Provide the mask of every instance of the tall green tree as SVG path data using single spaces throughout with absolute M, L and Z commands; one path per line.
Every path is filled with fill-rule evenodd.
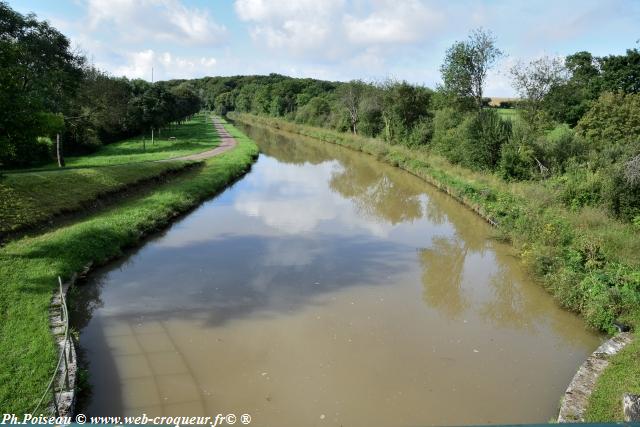
M 541 114 L 543 110 L 544 99 L 553 88 L 566 83 L 568 79 L 568 73 L 565 67 L 562 59 L 555 57 L 543 57 L 532 60 L 528 63 L 519 62 L 510 69 L 512 80 L 512 85 L 520 96 L 525 118 L 532 126 L 536 127 L 542 120 Z
M 19 165 L 41 160 L 47 153 L 39 148 L 38 138 L 46 133 L 47 120 L 39 120 L 43 113 L 61 113 L 65 112 L 81 81 L 84 58 L 71 50 L 69 40 L 46 22 L 37 20 L 32 14 L 26 16 L 14 11 L 5 2 L 0 2 L 0 106 L 0 163 Z
M 447 51 L 444 62 L 440 69 L 444 83 L 444 89 L 448 92 L 453 94 L 459 98 L 469 98 L 473 99 L 476 109 L 482 109 L 483 92 L 488 72 L 503 54 L 501 50 L 497 48 L 495 38 L 491 32 L 479 28 L 471 32 L 467 40 L 454 43 Z

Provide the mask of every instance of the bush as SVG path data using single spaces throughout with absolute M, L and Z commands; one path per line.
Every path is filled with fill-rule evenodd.
M 608 187 L 604 193 L 606 194 L 608 207 L 614 215 L 627 221 L 632 221 L 635 217 L 640 216 L 640 171 L 634 170 L 640 160 L 640 154 L 626 162 L 613 168 Z
M 545 136 L 537 141 L 545 163 L 553 172 L 559 174 L 564 172 L 567 162 L 571 159 L 579 159 L 583 157 L 586 152 L 586 144 L 583 138 L 575 133 L 568 125 L 563 124 L 556 127 L 545 135 Z
M 576 128 L 579 134 L 585 137 L 590 144 L 599 149 L 608 145 L 627 144 L 640 140 L 640 94 L 608 93 L 604 93 L 600 97 L 580 120 Z
M 498 167 L 499 175 L 506 180 L 529 180 L 532 176 L 535 163 L 533 150 L 531 146 L 511 140 L 501 147 L 500 161 Z
M 565 206 L 574 209 L 578 209 L 585 206 L 595 206 L 601 203 L 605 177 L 604 179 L 602 172 L 598 171 L 593 172 L 585 169 L 584 167 L 571 161 L 567 168 L 567 172 L 560 179 L 562 186 L 561 198 Z
M 433 120 L 426 118 L 417 123 L 414 127 L 410 132 L 405 143 L 410 146 L 422 146 L 426 145 L 430 143 L 432 139 L 434 131 Z
M 496 167 L 500 158 L 501 148 L 510 139 L 512 131 L 511 121 L 502 119 L 497 111 L 490 109 L 486 109 L 478 112 L 468 124 L 465 130 L 463 153 L 463 164 L 472 169 L 483 169 L 494 170 Z
M 432 142 L 432 146 L 434 151 L 444 156 L 450 161 L 454 163 L 460 163 L 462 159 L 462 152 L 461 148 L 464 137 L 463 123 L 468 116 L 452 108 L 444 108 L 437 111 L 434 118 L 434 130 Z
M 305 105 L 299 108 L 298 109 L 295 114 L 295 122 L 297 123 L 306 124 L 314 126 L 323 126 L 326 122 L 331 110 L 330 106 L 326 99 L 319 97 L 314 97 Z

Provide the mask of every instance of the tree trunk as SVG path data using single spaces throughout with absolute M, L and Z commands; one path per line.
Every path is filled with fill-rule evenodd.
M 60 167 L 64 167 L 65 163 L 63 155 L 62 150 L 60 139 L 60 135 L 58 133 L 56 136 L 56 151 L 58 166 Z

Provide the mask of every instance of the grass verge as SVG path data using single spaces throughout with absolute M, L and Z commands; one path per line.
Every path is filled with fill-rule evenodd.
M 80 210 L 89 207 L 98 200 L 104 197 L 182 171 L 193 163 L 175 162 L 129 164 L 98 168 L 65 169 L 52 171 L 40 171 L 5 175 L 0 180 L 0 241 L 4 240 L 3 236 L 47 222 L 60 215 Z
M 10 242 L 0 250 L 0 392 L 0 406 L 3 412 L 21 414 L 30 412 L 42 393 L 53 371 L 57 357 L 49 328 L 47 314 L 57 275 L 67 278 L 90 262 L 100 264 L 120 255 L 124 249 L 138 243 L 142 237 L 167 225 L 172 219 L 196 206 L 203 200 L 214 195 L 247 171 L 258 153 L 257 145 L 233 129 L 239 145 L 222 155 L 206 160 L 203 167 L 188 172 L 146 196 L 125 202 L 82 220 L 35 237 L 29 237 Z
M 453 165 L 426 150 L 414 149 L 399 145 L 389 145 L 382 141 L 324 129 L 301 125 L 274 118 L 234 113 L 230 117 L 241 122 L 268 126 L 330 142 L 370 154 L 383 161 L 406 170 L 440 188 L 496 225 L 501 236 L 512 243 L 534 276 L 556 299 L 563 307 L 582 315 L 590 327 L 611 333 L 615 331 L 613 321 L 628 323 L 637 330 L 640 325 L 640 243 L 637 230 L 632 225 L 622 223 L 593 208 L 570 211 L 561 203 L 558 191 L 545 182 L 508 183 L 494 175 L 475 172 Z M 633 368 L 632 364 L 640 365 L 638 354 L 631 356 L 626 352 L 612 359 L 612 366 L 602 378 L 610 378 L 600 393 L 591 399 L 591 414 L 604 414 L 606 405 L 620 400 L 627 384 L 640 381 L 638 370 Z M 616 417 L 592 420 L 601 421 L 621 420 L 622 414 L 618 412 Z M 637 338 L 631 348 L 637 348 Z
M 97 167 L 162 160 L 188 155 L 205 151 L 215 148 L 221 142 L 211 123 L 207 123 L 208 114 L 200 113 L 180 124 L 175 124 L 162 130 L 160 135 L 156 132 L 153 144 L 149 135 L 142 135 L 102 146 L 96 152 L 82 156 L 65 158 L 66 169 L 82 167 Z M 7 171 L 14 173 L 49 170 L 58 170 L 57 164 L 49 164 L 39 168 L 28 169 L 21 171 Z M 176 139 L 168 139 L 172 137 Z
M 610 364 L 599 378 L 590 399 L 585 416 L 585 422 L 600 422 L 610 420 L 621 420 L 622 408 L 622 393 L 640 394 L 640 341 L 636 332 L 632 342 L 611 359 Z

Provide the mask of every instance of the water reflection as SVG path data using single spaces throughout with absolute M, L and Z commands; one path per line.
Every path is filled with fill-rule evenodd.
M 319 422 L 334 425 L 402 425 L 543 422 L 553 415 L 559 394 L 581 359 L 597 345 L 599 338 L 585 331 L 580 319 L 559 309 L 540 287 L 528 281 L 507 247 L 489 239 L 490 227 L 454 201 L 413 176 L 337 146 L 249 127 L 244 130 L 259 142 L 262 154 L 249 175 L 119 262 L 98 271 L 83 289 L 75 316 L 89 360 L 94 396 L 86 411 L 92 414 L 111 415 L 148 413 L 168 415 L 228 412 L 251 413 L 256 425 L 307 425 Z
M 429 306 L 442 311 L 451 318 L 458 318 L 469 307 L 469 302 L 463 292 L 462 283 L 465 262 L 468 249 L 460 239 L 441 237 L 434 237 L 431 247 L 420 251 L 420 260 L 423 269 L 422 280 L 424 287 L 423 298 Z

